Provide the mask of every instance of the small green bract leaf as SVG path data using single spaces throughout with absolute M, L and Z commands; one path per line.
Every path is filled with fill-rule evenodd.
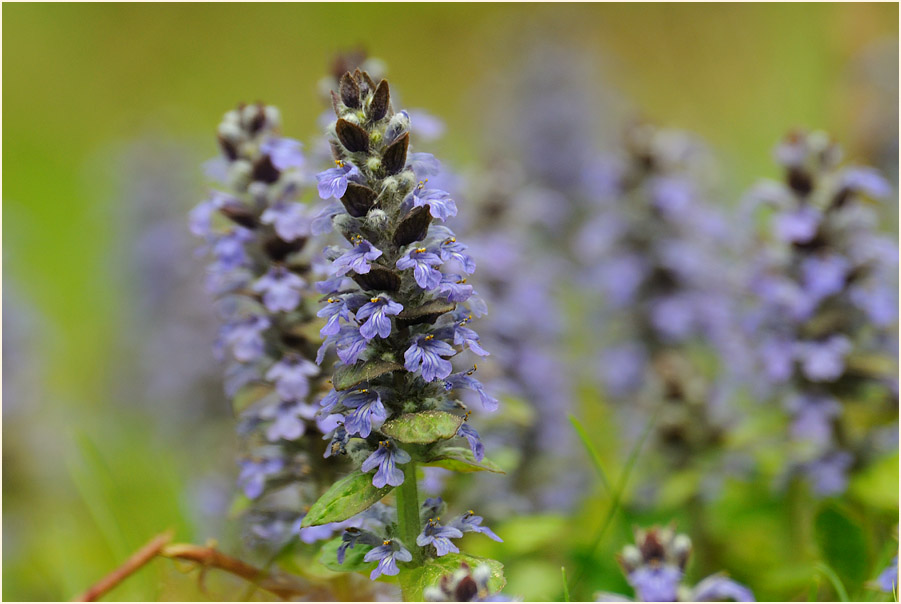
M 450 554 L 438 558 L 429 560 L 421 567 L 407 570 L 399 576 L 402 585 L 413 586 L 418 594 L 426 589 L 437 585 L 443 576 L 451 574 L 460 569 L 462 563 L 466 563 L 473 570 L 483 565 L 488 565 L 491 570 L 491 575 L 488 581 L 488 589 L 491 594 L 498 593 L 506 584 L 506 580 L 503 574 L 504 564 L 494 560 L 465 554 Z
M 351 389 L 363 383 L 376 378 L 387 373 L 403 369 L 403 366 L 397 363 L 381 360 L 372 360 L 356 365 L 343 365 L 336 370 L 333 380 L 333 384 L 336 390 L 342 391 Z
M 358 470 L 346 476 L 335 483 L 315 502 L 303 520 L 301 527 L 316 526 L 345 520 L 367 509 L 377 502 L 390 492 L 395 487 L 387 486 L 379 490 L 372 485 L 372 475 L 363 473 Z
M 438 455 L 432 459 L 424 463 L 424 465 L 440 467 L 453 471 L 463 473 L 486 471 L 497 473 L 505 473 L 502 469 L 493 462 L 484 457 L 481 462 L 476 460 L 470 449 L 463 447 L 446 447 L 438 452 Z
M 373 548 L 371 546 L 358 543 L 352 548 L 348 548 L 345 555 L 344 564 L 339 563 L 337 559 L 337 551 L 342 542 L 342 538 L 339 536 L 325 543 L 320 550 L 319 561 L 327 568 L 332 571 L 339 572 L 369 572 L 376 566 L 377 562 L 364 562 L 364 556 Z
M 421 444 L 427 444 L 449 439 L 454 437 L 463 422 L 463 417 L 440 411 L 432 411 L 404 414 L 397 418 L 384 423 L 379 431 L 402 443 Z

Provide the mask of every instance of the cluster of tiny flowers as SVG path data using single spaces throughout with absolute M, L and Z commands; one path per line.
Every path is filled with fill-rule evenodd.
M 740 384 L 736 376 L 721 370 L 715 382 L 701 373 L 685 354 L 688 347 L 700 344 L 715 349 L 728 360 L 727 367 L 738 365 L 740 340 L 735 337 L 732 271 L 728 263 L 730 255 L 727 222 L 709 202 L 711 159 L 704 146 L 688 134 L 641 124 L 628 129 L 620 153 L 601 159 L 594 170 L 595 182 L 592 193 L 597 207 L 574 242 L 574 256 L 582 262 L 587 281 L 597 287 L 601 309 L 595 316 L 605 340 L 598 369 L 610 398 L 621 401 L 641 400 L 643 404 L 623 409 L 638 430 L 646 420 L 634 409 L 659 410 L 656 433 L 660 445 L 668 449 L 667 459 L 676 464 L 686 462 L 696 453 L 718 442 L 732 420 L 732 412 L 721 405 L 724 391 Z
M 465 563 L 461 563 L 461 568 L 451 574 L 443 575 L 439 583 L 424 590 L 424 600 L 432 602 L 509 602 L 513 600 L 499 593 L 492 594 L 488 587 L 488 583 L 491 576 L 491 568 L 485 564 L 473 569 Z
M 791 418 L 791 434 L 799 450 L 792 469 L 804 472 L 819 495 L 841 494 L 847 485 L 849 471 L 886 447 L 897 427 L 897 274 L 898 248 L 895 240 L 876 231 L 877 217 L 865 200 L 890 197 L 892 188 L 875 170 L 863 167 L 840 167 L 841 151 L 824 133 L 792 133 L 776 150 L 776 158 L 786 171 L 784 183 L 766 182 L 756 188 L 750 199 L 773 205 L 772 238 L 759 252 L 750 284 L 757 305 L 747 322 L 748 330 L 758 335 L 758 352 L 763 382 L 775 388 Z M 864 388 L 882 394 L 855 415 L 867 417 L 865 435 L 847 423 L 844 411 Z M 887 448 L 897 448 L 896 439 Z
M 330 127 L 335 167 L 317 174 L 319 196 L 334 201 L 325 213 L 348 244 L 326 248 L 325 255 L 330 261 L 328 277 L 316 285 L 325 295 L 319 314 L 326 322 L 320 333 L 325 338 L 316 361 L 323 364 L 326 352 L 334 348 L 338 357 L 331 390 L 320 400 L 320 413 L 336 419 L 325 455 L 348 454 L 364 473 L 372 473 L 373 487 L 398 487 L 408 479 L 401 467 L 413 461 L 412 451 L 423 464 L 445 455 L 462 455 L 460 448 L 447 446 L 458 437 L 468 443 L 467 459 L 476 464 L 484 459 L 484 449 L 477 431 L 468 423 L 470 412 L 451 396 L 462 389 L 476 391 L 485 409 L 494 410 L 498 403 L 474 376 L 475 364 L 456 371 L 451 361 L 466 348 L 477 356 L 486 356 L 478 335 L 469 325 L 473 317 L 485 314 L 484 304 L 466 281 L 476 264 L 448 226 L 438 224 L 457 214 L 456 203 L 447 192 L 431 187 L 428 178 L 438 173 L 441 164 L 428 153 L 408 153 L 411 119 L 405 111 L 394 113 L 387 81 L 374 82 L 366 72 L 356 71 L 342 76 L 338 93 L 331 94 L 337 121 Z M 421 547 L 426 555 L 441 556 L 458 550 L 449 540 L 477 527 L 482 518 L 469 515 L 469 524 L 441 526 L 435 515 L 425 522 L 415 545 L 387 534 L 366 556 L 366 561 L 380 561 L 372 576 L 398 574 L 397 561 L 410 561 L 412 547 Z M 405 440 L 392 425 L 422 416 L 423 412 L 450 419 L 454 432 L 426 442 Z
M 652 527 L 646 530 L 636 530 L 635 545 L 628 545 L 622 551 L 618 559 L 629 583 L 635 591 L 635 602 L 676 602 L 680 601 L 695 602 L 722 601 L 755 602 L 754 594 L 746 587 L 730 579 L 723 573 L 714 574 L 702 580 L 693 587 L 683 584 L 685 571 L 692 549 L 691 541 L 686 535 L 678 534 L 671 528 Z M 602 592 L 596 595 L 596 601 L 630 601 L 621 595 Z
M 213 257 L 207 275 L 207 289 L 216 297 L 223 324 L 217 344 L 217 354 L 226 361 L 225 391 L 234 401 L 246 456 L 240 462 L 239 487 L 255 503 L 250 512 L 252 534 L 266 541 L 279 541 L 296 534 L 308 542 L 331 535 L 332 527 L 299 530 L 304 511 L 318 496 L 332 472 L 322 458 L 322 435 L 334 428 L 328 417 L 317 417 L 318 407 L 309 401 L 324 387 L 324 377 L 315 361 L 318 338 L 310 329 L 318 320 L 310 299 L 317 296 L 313 283 L 323 262 L 311 240 L 329 221 L 317 220 L 318 207 L 298 201 L 311 179 L 303 172 L 304 162 L 300 142 L 279 136 L 279 113 L 273 106 L 242 105 L 226 114 L 217 131 L 222 156 L 206 164 L 208 176 L 219 184 L 190 214 L 190 230 L 206 242 L 205 250 Z

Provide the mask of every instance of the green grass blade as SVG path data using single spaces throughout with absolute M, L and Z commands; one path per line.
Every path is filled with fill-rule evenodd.
M 566 577 L 565 567 L 561 567 L 562 578 L 563 586 L 563 592 L 564 602 L 570 602 L 570 594 Z
M 601 461 L 600 456 L 596 449 L 590 441 L 587 432 L 581 423 L 574 415 L 570 414 L 569 419 L 587 452 L 591 461 L 599 476 L 602 485 L 608 493 L 611 489 L 610 483 L 604 470 Z
M 840 601 L 845 602 L 849 602 L 849 597 L 846 589 L 842 581 L 831 567 L 824 563 L 820 562 L 817 563 L 815 568 L 832 584 Z

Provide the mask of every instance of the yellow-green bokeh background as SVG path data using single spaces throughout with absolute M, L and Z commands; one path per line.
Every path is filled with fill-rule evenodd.
M 212 132 L 222 113 L 237 101 L 263 99 L 282 108 L 286 133 L 308 140 L 322 107 L 314 88 L 335 51 L 360 44 L 387 63 L 392 80 L 410 106 L 426 108 L 448 123 L 442 158 L 463 166 L 478 157 L 480 104 L 491 93 L 473 87 L 515 60 L 518 46 L 536 35 L 560 36 L 584 51 L 604 56 L 605 77 L 649 117 L 661 123 L 694 130 L 714 144 L 732 177 L 729 188 L 735 197 L 758 176 L 771 174 L 770 149 L 785 130 L 796 125 L 826 128 L 855 155 L 863 154 L 859 131 L 861 95 L 850 72 L 861 52 L 882 40 L 898 45 L 898 5 L 890 4 L 627 5 L 341 4 L 94 4 L 3 5 L 3 253 L 4 285 L 11 283 L 46 321 L 41 392 L 27 400 L 28 409 L 4 420 L 3 557 L 4 599 L 67 599 L 113 566 L 157 530 L 175 526 L 183 539 L 202 539 L 185 513 L 184 494 L 198 471 L 197 450 L 148 432 L 142 410 L 120 404 L 109 392 L 123 293 L 109 270 L 116 226 L 110 165 L 102 160 L 119 143 L 152 134 L 187 140 L 201 157 L 215 153 Z M 120 589 L 117 598 L 158 598 L 166 571 L 159 565 Z M 211 437 L 210 455 L 228 455 L 230 441 L 225 431 Z M 200 597 L 187 583 L 174 597 Z M 191 401 L 163 401 L 159 404 L 191 405 Z

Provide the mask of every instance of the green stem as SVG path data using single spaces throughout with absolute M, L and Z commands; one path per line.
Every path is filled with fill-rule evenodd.
M 397 507 L 399 533 L 404 544 L 411 552 L 413 559 L 407 566 L 422 566 L 422 551 L 416 544 L 416 539 L 421 532 L 420 513 L 420 506 L 417 489 L 416 466 L 414 460 L 402 465 L 404 476 L 404 482 L 395 490 Z M 399 580 L 404 601 L 422 601 L 423 597 L 421 586 L 404 580 L 405 570 L 402 566 Z

